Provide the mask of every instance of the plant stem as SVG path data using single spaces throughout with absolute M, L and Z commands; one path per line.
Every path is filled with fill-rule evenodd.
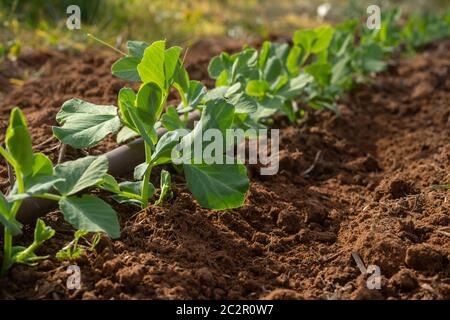
M 11 264 L 12 252 L 12 236 L 11 234 L 5 226 L 4 231 L 4 250 L 2 266 L 0 274 L 0 276 L 5 276 Z
M 1 271 L 0 273 L 1 277 L 5 275 L 13 263 L 12 260 L 12 235 L 5 226 L 4 233 L 4 253 Z M 21 193 L 25 192 L 25 187 L 23 178 L 22 174 L 15 165 L 14 170 L 16 174 L 17 184 L 18 188 L 18 192 Z M 13 203 L 10 213 L 12 218 L 14 219 L 22 203 L 22 200 L 18 200 Z
M 148 205 L 148 198 L 149 182 L 152 169 L 152 166 L 150 165 L 151 157 L 151 146 L 145 143 L 145 149 L 146 163 L 149 165 L 145 172 L 142 184 L 142 190 L 141 194 L 142 202 L 142 207 L 143 209 L 147 207 Z
M 37 194 L 33 195 L 33 197 L 46 199 L 51 200 L 57 201 L 58 202 L 61 198 L 61 196 L 54 194 L 48 193 L 45 193 L 41 194 Z

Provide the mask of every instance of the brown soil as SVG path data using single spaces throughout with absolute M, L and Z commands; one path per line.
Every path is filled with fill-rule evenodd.
M 103 238 L 96 252 L 84 254 L 77 262 L 82 271 L 82 289 L 68 291 L 65 285 L 69 263 L 56 260 L 53 255 L 72 238 L 72 230 L 57 211 L 49 214 L 44 218 L 58 233 L 39 253 L 53 256 L 35 267 L 17 266 L 0 283 L 0 298 L 99 299 L 177 299 L 287 299 L 450 299 L 450 203 L 447 190 L 430 187 L 449 181 L 450 165 L 450 56 L 450 41 L 441 41 L 413 58 L 393 60 L 389 71 L 376 77 L 373 83 L 350 94 L 340 103 L 341 117 L 326 111 L 308 113 L 303 126 L 285 128 L 281 131 L 280 172 L 277 176 L 261 177 L 257 167 L 249 167 L 252 183 L 245 205 L 240 209 L 217 212 L 200 208 L 181 182 L 175 184 L 175 198 L 163 207 L 151 207 L 137 214 L 132 207 L 119 206 L 123 235 L 117 242 Z M 63 101 L 77 96 L 96 103 L 114 103 L 122 82 L 109 76 L 109 66 L 114 59 L 94 53 L 79 55 L 50 52 L 37 54 L 34 59 L 42 61 L 40 66 L 33 65 L 41 76 L 26 81 L 23 86 L 4 93 L 0 103 L 2 133 L 7 125 L 8 112 L 13 105 L 20 105 L 27 115 L 38 150 L 53 156 L 57 147 L 56 141 L 48 139 L 55 114 Z M 210 56 L 223 48 L 221 44 L 205 43 L 191 50 L 189 64 L 195 79 L 206 79 L 206 66 Z M 366 286 L 367 275 L 360 274 L 351 252 L 357 252 L 366 266 L 373 264 L 380 267 L 382 276 L 381 290 L 369 290 Z M 111 141 L 89 152 L 99 153 L 115 144 Z M 25 242 L 31 240 L 31 231 L 16 241 Z M 3 189 L 7 186 L 5 171 L 2 167 Z M 307 175 L 303 174 L 313 163 L 318 154 L 318 160 Z

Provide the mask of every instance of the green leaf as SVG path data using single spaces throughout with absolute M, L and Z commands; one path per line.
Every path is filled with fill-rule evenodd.
M 171 84 L 175 74 L 179 60 L 180 54 L 183 48 L 176 46 L 170 48 L 165 51 L 164 64 L 165 84 L 166 84 L 165 88 L 169 88 Z
M 158 205 L 159 205 L 163 203 L 171 194 L 170 188 L 171 186 L 171 178 L 170 173 L 163 169 L 162 171 L 161 169 L 160 184 L 160 190 L 161 188 L 159 199 L 153 204 Z
M 255 98 L 248 95 L 242 92 L 238 94 L 234 94 L 229 100 L 230 104 L 232 104 L 235 108 L 235 113 L 251 113 L 255 112 L 258 107 L 258 104 Z
M 48 240 L 54 236 L 55 234 L 55 230 L 53 230 L 50 226 L 46 226 L 45 222 L 41 219 L 38 219 L 36 223 L 34 234 L 34 243 L 38 245 L 39 246 L 44 242 Z
M 91 147 L 96 145 L 109 134 L 115 133 L 120 129 L 121 123 L 117 113 L 117 108 L 113 106 L 96 105 L 79 99 L 72 99 L 65 102 L 56 117 L 57 123 L 64 125 L 61 127 L 53 127 L 53 133 L 62 142 L 78 149 Z
M 166 88 L 165 65 L 165 41 L 162 40 L 154 42 L 144 50 L 144 56 L 138 65 L 137 68 L 138 71 L 143 83 L 154 82 L 161 88 Z
M 262 69 L 264 68 L 269 57 L 272 47 L 272 46 L 271 42 L 267 41 L 264 41 L 260 51 L 258 63 L 259 68 Z
M 258 54 L 256 50 L 252 48 L 248 48 L 240 52 L 235 55 L 235 60 L 231 68 L 231 78 L 234 82 L 242 78 L 246 79 L 250 78 L 253 79 L 257 77 L 258 75 L 257 65 L 258 61 Z
M 11 216 L 11 206 L 10 204 L 5 197 L 1 191 L 0 193 L 0 223 L 4 225 L 13 236 L 14 236 L 18 235 L 22 233 L 22 226 L 16 219 Z
M 225 68 L 222 61 L 221 56 L 216 56 L 211 59 L 209 64 L 208 67 L 208 73 L 211 79 L 217 79 L 224 70 Z
M 131 139 L 138 136 L 138 133 L 128 127 L 125 126 L 118 132 L 116 141 L 117 141 L 118 144 L 122 144 L 125 143 Z
M 94 185 L 101 181 L 105 176 L 108 170 L 108 159 L 104 156 L 89 156 L 72 161 L 69 161 L 56 166 L 55 171 L 57 176 L 66 180 L 55 184 L 55 188 L 63 195 L 72 195 L 86 188 Z
M 147 119 L 146 123 L 150 125 L 151 124 L 153 125 L 159 118 L 163 107 L 162 102 L 162 92 L 160 87 L 156 83 L 150 82 L 141 86 L 137 95 L 136 105 L 137 107 L 138 113 L 141 119 Z
M 331 79 L 332 69 L 332 65 L 328 63 L 316 63 L 306 66 L 304 69 L 306 73 L 312 75 L 317 82 L 323 87 L 324 87 L 330 83 Z
M 159 165 L 172 162 L 172 151 L 175 146 L 179 143 L 182 136 L 185 131 L 179 130 L 173 130 L 175 131 L 170 131 L 166 133 L 160 138 L 152 155 L 151 160 L 152 165 Z
M 246 93 L 250 96 L 256 97 L 260 98 L 265 96 L 270 89 L 270 87 L 267 81 L 261 80 L 252 80 L 247 83 L 246 89 Z
M 128 111 L 127 105 L 134 106 L 135 106 L 136 102 L 136 95 L 132 89 L 130 88 L 123 88 L 119 90 L 118 99 L 118 103 L 121 116 L 123 123 L 128 127 L 134 130 L 135 130 L 134 122 L 133 121 Z
M 267 63 L 264 69 L 263 74 L 264 80 L 265 80 L 270 83 L 274 82 L 279 78 L 282 73 L 282 65 L 280 61 L 277 57 L 270 57 L 267 61 Z
M 173 78 L 174 82 L 173 84 L 174 86 L 179 92 L 182 99 L 189 88 L 189 81 L 190 83 L 189 75 L 187 71 L 180 61 L 179 61 Z
M 134 171 L 133 176 L 135 180 L 142 180 L 150 164 L 145 162 L 138 165 L 134 168 Z
M 112 65 L 111 70 L 113 75 L 122 79 L 132 81 L 141 81 L 141 79 L 137 69 L 140 62 L 141 62 L 140 58 L 132 56 L 128 56 L 122 58 L 118 60 Z
M 294 46 L 289 52 L 288 58 L 287 59 L 286 66 L 290 74 L 291 74 L 295 75 L 299 73 L 299 62 L 301 55 L 303 51 L 301 47 L 299 46 Z
M 9 123 L 6 133 L 5 142 L 8 152 L 15 162 L 15 165 L 20 172 L 25 176 L 31 174 L 33 161 L 32 141 L 23 112 L 19 108 L 15 107 L 11 112 Z
M 132 118 L 134 127 L 136 127 L 139 133 L 144 140 L 148 145 L 153 147 L 155 141 L 157 141 L 157 136 L 156 131 L 154 128 L 154 123 L 149 124 L 145 122 L 144 121 L 137 112 L 137 108 L 126 103 L 125 105 L 126 105 L 128 112 Z
M 130 55 L 135 57 L 141 59 L 143 58 L 145 49 L 149 46 L 148 45 L 146 42 L 138 41 L 128 41 L 127 44 L 128 51 Z
M 291 100 L 301 95 L 303 91 L 302 91 L 313 79 L 310 75 L 304 74 L 302 74 L 294 78 L 291 78 L 276 94 L 288 100 Z
M 217 78 L 215 84 L 216 87 L 224 86 L 228 86 L 229 84 L 228 74 L 227 70 L 223 70 Z
M 245 199 L 245 195 L 249 187 L 249 181 L 247 175 L 246 167 L 241 164 L 225 164 L 183 164 L 188 188 L 192 193 L 202 207 L 218 210 L 230 209 L 240 207 L 243 203 Z
M 111 197 L 115 200 L 120 203 L 126 203 L 135 205 L 142 206 L 142 200 L 141 193 L 143 181 L 139 181 L 133 182 L 128 181 L 120 183 L 121 192 Z M 152 197 L 156 191 L 155 188 L 151 182 L 147 182 L 148 184 L 148 198 Z
M 166 110 L 166 112 L 162 115 L 161 120 L 163 127 L 170 131 L 183 128 L 185 127 L 184 123 L 180 120 L 180 117 L 175 107 L 171 106 L 169 106 Z
M 97 186 L 102 189 L 113 193 L 118 193 L 120 192 L 120 188 L 119 184 L 114 177 L 108 174 L 106 174 L 102 180 L 97 183 Z
M 202 114 L 201 119 L 190 133 L 183 137 L 180 146 L 184 149 L 190 150 L 190 155 L 183 155 L 183 161 L 185 157 L 191 159 L 192 157 L 199 156 L 193 152 L 195 142 L 200 143 L 202 147 L 201 150 L 204 150 L 205 144 L 209 143 L 203 141 L 203 135 L 206 130 L 213 129 L 218 129 L 224 138 L 226 134 L 226 129 L 230 128 L 233 122 L 235 111 L 235 107 L 224 100 L 217 100 L 212 100 L 207 102 Z
M 69 222 L 75 229 L 84 230 L 91 232 L 106 232 L 111 238 L 115 239 L 120 237 L 120 228 L 116 212 L 112 207 L 101 199 L 90 195 L 83 195 L 81 198 L 77 197 L 63 197 L 59 202 L 59 206 L 61 211 L 64 216 L 65 220 Z
M 189 87 L 187 92 L 185 93 L 185 97 L 184 101 L 188 104 L 186 105 L 182 102 L 183 107 L 185 108 L 189 108 L 189 110 L 191 110 L 197 106 L 205 95 L 206 93 L 206 89 L 204 85 L 200 82 L 195 80 L 191 80 L 189 83 Z
M 32 155 L 34 156 L 33 157 L 32 176 L 43 175 L 53 175 L 54 171 L 52 162 L 45 154 L 41 153 L 36 153 Z
M 311 48 L 311 52 L 316 53 L 316 54 L 327 49 L 329 46 L 333 37 L 334 31 L 335 30 L 331 27 L 327 26 L 324 26 L 314 29 L 316 39 L 314 41 Z
M 307 53 L 311 51 L 311 49 L 313 42 L 316 37 L 316 33 L 313 30 L 307 29 L 303 30 L 299 30 L 294 33 L 293 37 L 293 41 L 295 45 L 297 45 L 301 46 L 305 53 Z
M 63 182 L 63 179 L 54 175 L 53 165 L 51 161 L 48 157 L 41 153 L 37 153 L 33 155 L 33 162 L 32 173 L 29 175 L 24 177 L 25 192 L 18 194 L 18 186 L 16 182 L 7 198 L 10 202 L 24 199 L 33 195 L 47 192 L 51 188 L 58 182 Z
M 141 196 L 141 192 L 143 183 L 143 181 L 126 181 L 119 184 L 119 185 L 122 191 L 130 193 L 136 195 Z M 156 190 L 155 189 L 155 188 L 151 182 L 148 182 L 149 186 L 148 191 L 148 198 L 151 198 L 154 194 Z
M 54 236 L 55 232 L 51 227 L 45 225 L 44 220 L 38 219 L 36 223 L 34 234 L 34 241 L 29 247 L 15 246 L 12 249 L 12 257 L 13 263 L 17 263 L 30 265 L 34 265 L 40 260 L 46 259 L 50 256 L 37 256 L 34 251 L 45 242 Z

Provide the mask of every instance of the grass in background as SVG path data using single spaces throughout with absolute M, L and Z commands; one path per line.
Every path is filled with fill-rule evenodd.
M 171 43 L 186 46 L 205 36 L 225 36 L 233 38 L 266 37 L 271 33 L 290 34 L 293 30 L 303 27 L 310 27 L 324 22 L 333 23 L 341 21 L 346 18 L 364 16 L 368 4 L 379 4 L 383 10 L 399 5 L 406 13 L 416 10 L 431 11 L 449 7 L 447 0 L 400 0 L 394 1 L 354 0 L 350 1 L 334 0 L 329 1 L 285 0 L 169 0 L 14 0 L 3 0 L 0 4 L 0 57 L 5 55 L 16 56 L 22 46 L 43 47 L 68 47 L 83 50 L 88 43 L 86 34 L 91 33 L 119 47 L 130 39 L 137 39 L 149 42 L 159 39 L 166 39 Z M 82 16 L 82 29 L 77 31 L 68 30 L 65 26 L 66 8 L 72 4 L 80 5 Z M 323 22 L 317 18 L 317 6 L 325 2 L 331 3 L 331 9 Z

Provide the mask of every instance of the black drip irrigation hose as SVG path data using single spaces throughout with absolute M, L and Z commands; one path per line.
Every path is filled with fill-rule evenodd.
M 139 138 L 125 145 L 120 146 L 110 151 L 105 154 L 109 163 L 109 173 L 114 176 L 120 176 L 128 173 L 132 171 L 134 167 L 145 161 L 144 142 L 142 138 Z M 40 217 L 57 208 L 57 202 L 51 200 L 39 198 L 33 198 L 31 197 L 24 200 L 20 209 L 16 216 L 18 221 L 24 224 L 31 224 L 37 220 Z M 200 111 L 194 111 L 188 114 L 187 128 L 192 128 L 195 121 L 199 120 L 200 116 Z M 164 128 L 159 128 L 157 132 L 159 138 L 168 131 Z M 183 115 L 180 119 L 181 120 L 185 119 Z

